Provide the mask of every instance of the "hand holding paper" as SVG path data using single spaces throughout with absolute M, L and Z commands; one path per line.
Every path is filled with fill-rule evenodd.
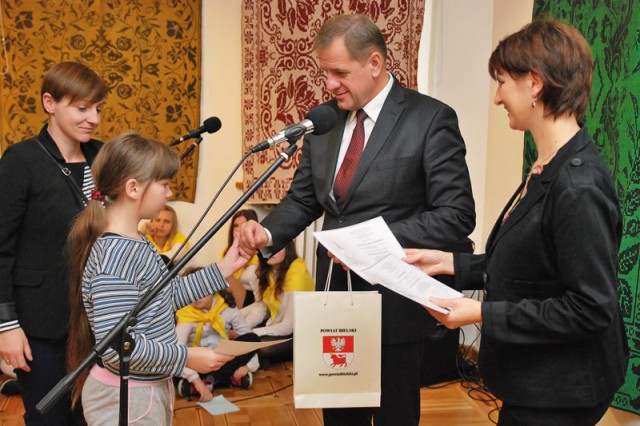
M 382 218 L 377 218 L 344 228 L 313 233 L 318 241 L 350 268 L 364 279 L 373 284 L 380 284 L 410 299 L 441 313 L 448 313 L 446 309 L 436 305 L 430 301 L 431 297 L 444 299 L 459 298 L 463 295 L 425 274 L 419 269 L 402 261 L 405 255 L 402 248 Z

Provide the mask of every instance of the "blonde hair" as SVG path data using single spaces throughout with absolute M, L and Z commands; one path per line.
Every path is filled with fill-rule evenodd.
M 92 169 L 96 189 L 103 197 L 106 205 L 115 200 L 124 192 L 126 182 L 131 179 L 136 179 L 139 183 L 143 184 L 174 177 L 179 167 L 179 160 L 176 154 L 166 145 L 158 141 L 146 138 L 134 132 L 117 135 L 103 147 L 95 158 Z M 85 266 L 93 245 L 108 225 L 106 210 L 101 200 L 90 200 L 87 206 L 77 217 L 71 229 L 67 243 L 67 253 L 71 262 L 70 279 L 71 312 L 68 351 L 68 368 L 74 370 L 90 352 L 95 342 L 84 307 L 82 295 L 82 277 Z M 77 400 L 88 373 L 86 369 L 75 383 L 72 393 L 74 404 Z
M 174 242 L 175 237 L 178 231 L 178 222 L 177 213 L 175 209 L 168 205 L 164 205 L 161 211 L 167 211 L 171 213 L 172 217 L 172 223 L 170 231 L 167 237 L 166 245 L 168 245 L 168 249 L 170 250 L 173 248 Z

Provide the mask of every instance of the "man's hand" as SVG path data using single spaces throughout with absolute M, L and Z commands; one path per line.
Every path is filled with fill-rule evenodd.
M 11 329 L 0 333 L 0 355 L 4 361 L 15 369 L 22 369 L 27 372 L 32 371 L 28 365 L 26 360 L 31 361 L 33 360 L 30 346 L 22 328 Z
M 268 236 L 264 228 L 259 224 L 252 220 L 250 220 L 240 225 L 239 232 L 239 251 L 244 254 L 250 257 L 256 254 L 258 249 L 266 247 L 268 242 Z
M 328 257 L 336 264 L 341 265 L 344 271 L 350 271 L 350 268 L 334 255 L 330 252 L 327 252 Z

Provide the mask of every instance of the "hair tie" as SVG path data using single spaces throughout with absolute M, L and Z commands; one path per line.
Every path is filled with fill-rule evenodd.
M 105 199 L 104 195 L 99 191 L 95 189 L 94 188 L 91 192 L 91 199 L 93 200 L 100 201 L 104 201 Z

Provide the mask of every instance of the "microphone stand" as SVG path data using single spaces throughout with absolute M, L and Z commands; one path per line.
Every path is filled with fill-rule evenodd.
M 55 385 L 35 407 L 40 413 L 44 414 L 72 387 L 73 383 L 84 369 L 92 365 L 98 357 L 110 347 L 118 351 L 120 360 L 120 373 L 121 377 L 120 390 L 119 425 L 124 426 L 128 425 L 128 375 L 130 356 L 134 348 L 133 340 L 126 330 L 135 325 L 137 320 L 136 316 L 157 295 L 219 230 L 235 213 L 279 167 L 293 155 L 297 149 L 296 141 L 292 141 L 285 151 L 281 152 L 278 158 L 227 211 L 207 232 L 180 261 L 175 267 L 168 271 L 168 274 L 160 278 L 146 294 L 141 297 L 129 314 L 123 316 L 102 340 L 95 345 L 92 351 L 80 364 L 76 369 L 69 373 Z M 115 344 L 116 338 L 120 338 L 120 345 Z
M 203 140 L 203 137 L 200 135 L 192 145 L 188 147 L 186 151 L 184 152 L 180 158 L 180 161 L 184 160 L 187 156 L 188 157 Z

